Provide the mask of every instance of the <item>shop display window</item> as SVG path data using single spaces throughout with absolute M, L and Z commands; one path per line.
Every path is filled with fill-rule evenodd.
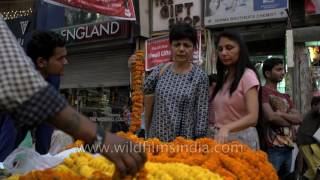
M 128 106 L 129 102 L 129 87 L 97 87 L 95 88 L 81 88 L 65 89 L 61 90 L 61 94 L 64 95 L 71 105 L 80 112 L 89 118 L 89 119 L 98 123 L 106 128 L 110 128 L 112 122 L 120 122 L 125 120 L 122 116 L 122 111 L 124 106 Z
M 319 46 L 314 46 L 308 47 L 308 51 L 310 59 L 310 67 L 311 73 L 312 85 L 313 95 L 316 96 L 320 96 L 320 44 L 319 42 Z

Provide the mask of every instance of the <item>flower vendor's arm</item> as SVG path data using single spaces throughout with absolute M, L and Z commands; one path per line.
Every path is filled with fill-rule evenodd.
M 208 88 L 209 90 L 208 83 L 209 81 L 207 76 L 205 75 L 203 75 L 203 76 L 197 88 L 199 88 L 197 90 L 196 109 L 196 119 L 197 121 L 195 123 L 195 138 L 203 137 L 207 135 L 208 123 Z
M 224 126 L 223 127 L 228 129 L 230 132 L 239 131 L 247 128 L 256 125 L 258 118 L 259 111 L 258 92 L 257 88 L 256 86 L 251 88 L 246 92 L 245 97 L 246 108 L 248 112 L 248 114 L 238 120 L 228 124 Z
M 301 124 L 302 120 L 301 116 L 298 110 L 293 108 L 291 109 L 290 109 L 289 113 L 281 112 L 279 112 L 279 115 L 287 121 L 292 124 L 295 125 Z
M 92 143 L 96 136 L 96 125 L 70 107 L 64 98 L 60 96 L 58 92 L 51 86 L 47 84 L 38 71 L 36 71 L 32 62 L 26 55 L 21 47 L 17 42 L 14 36 L 9 29 L 0 15 L 0 18 L 0 76 L 0 112 L 8 112 L 12 115 L 14 123 L 18 126 L 26 126 L 33 127 L 39 124 L 45 120 L 49 120 L 51 123 L 69 133 L 74 137 L 83 139 L 88 143 Z M 116 165 L 123 175 L 127 172 L 133 173 L 137 171 L 138 167 L 142 166 L 146 155 L 133 152 L 128 153 L 115 151 L 105 153 Z M 123 144 L 124 139 L 106 132 L 105 144 Z
M 143 167 L 143 165 L 146 160 L 146 155 L 142 152 L 138 152 L 131 149 L 127 149 L 130 151 L 119 151 L 119 147 L 128 148 L 131 142 L 127 139 L 121 137 L 108 132 L 106 132 L 104 146 L 100 149 L 100 153 L 104 155 L 117 165 L 116 166 L 122 175 L 131 174 L 137 173 L 139 169 Z M 68 106 L 59 112 L 52 118 L 49 121 L 58 128 L 68 133 L 74 137 L 80 139 L 84 140 L 88 144 L 92 144 L 96 138 L 97 128 L 97 124 L 90 121 L 84 116 L 77 112 L 76 112 L 72 107 Z M 90 146 L 85 146 L 86 150 L 89 150 Z M 139 147 L 142 151 L 144 149 Z M 93 148 L 93 146 L 90 147 Z
M 268 122 L 272 123 L 272 124 L 280 126 L 287 127 L 291 125 L 291 123 L 286 120 L 286 119 L 281 116 L 279 111 L 276 112 L 272 109 L 270 104 L 268 103 L 263 103 L 262 106 L 265 120 Z

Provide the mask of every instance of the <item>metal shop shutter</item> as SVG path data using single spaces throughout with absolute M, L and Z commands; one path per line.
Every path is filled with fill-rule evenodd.
M 127 66 L 128 59 L 132 52 L 128 47 L 124 49 L 118 49 L 103 51 L 84 53 L 73 54 L 67 57 L 69 63 L 65 67 L 65 71 L 64 75 L 61 80 L 61 88 L 75 88 L 98 87 L 126 86 L 129 85 L 129 70 Z

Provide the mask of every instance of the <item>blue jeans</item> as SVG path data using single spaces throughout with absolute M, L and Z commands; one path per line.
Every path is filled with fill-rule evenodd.
M 292 152 L 293 148 L 289 147 L 272 147 L 267 149 L 268 157 L 269 161 L 271 162 L 273 166 L 276 170 L 280 179 L 282 179 L 290 173 L 291 166 L 292 160 Z

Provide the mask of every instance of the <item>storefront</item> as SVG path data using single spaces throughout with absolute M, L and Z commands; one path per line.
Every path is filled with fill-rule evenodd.
M 320 96 L 320 41 L 315 41 L 313 42 L 306 42 L 306 46 L 308 47 L 308 50 L 310 61 L 311 81 L 313 97 L 314 96 Z
M 247 44 L 250 54 L 250 59 L 255 65 L 259 72 L 263 84 L 265 80 L 262 74 L 262 65 L 263 61 L 271 57 L 278 57 L 286 60 L 285 51 L 285 44 L 286 22 L 287 14 L 285 10 L 288 6 L 288 1 L 256 1 L 252 0 L 246 1 L 238 1 L 238 3 L 233 3 L 236 1 L 227 1 L 220 3 L 214 0 L 204 0 L 204 26 L 212 33 L 213 42 L 216 35 L 223 30 L 231 29 L 239 31 L 242 35 Z M 286 92 L 285 84 L 286 80 L 284 80 L 278 88 L 282 92 Z M 212 48 L 215 48 L 212 42 Z
M 122 107 L 129 104 L 129 94 L 130 90 L 129 85 L 130 73 L 127 66 L 127 61 L 129 57 L 133 52 L 131 23 L 128 21 L 103 21 L 105 22 L 79 25 L 57 29 L 55 31 L 65 37 L 68 43 L 67 47 L 68 51 L 68 63 L 65 67 L 65 73 L 61 80 L 61 91 L 75 108 L 93 120 L 99 122 L 121 120 L 120 115 Z

